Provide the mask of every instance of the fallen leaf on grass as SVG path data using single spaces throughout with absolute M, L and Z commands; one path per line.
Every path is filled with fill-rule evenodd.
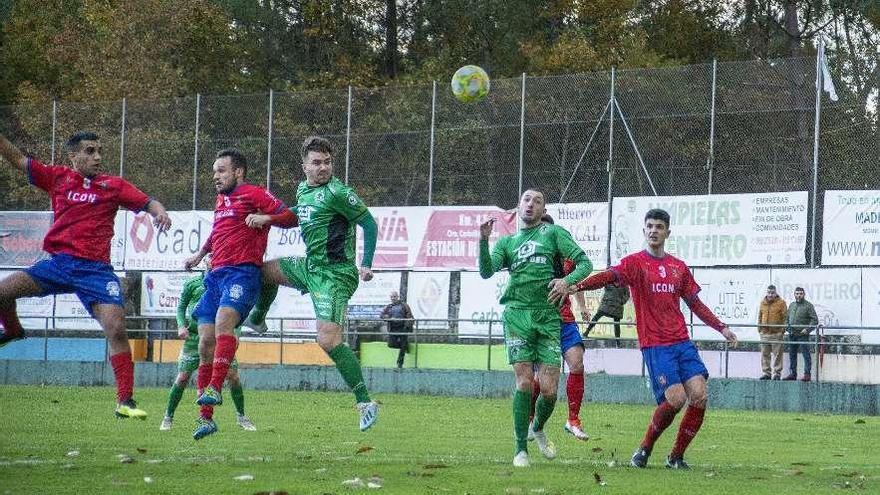
M 70 451 L 65 455 L 68 457 L 76 457 L 80 455 L 80 452 L 77 450 L 72 450 L 74 451 Z
M 364 453 L 369 451 L 374 450 L 374 448 L 370 446 L 365 445 L 358 448 L 355 453 L 358 454 Z
M 424 469 L 444 469 L 449 467 L 450 466 L 440 463 L 436 464 L 428 464 L 424 466 Z
M 706 477 L 712 477 L 716 476 L 717 473 L 710 471 L 705 474 Z
M 271 491 L 267 492 L 263 491 L 264 492 L 257 492 L 253 494 L 256 495 L 289 495 L 288 492 L 284 491 Z
M 591 449 L 593 453 L 598 453 L 603 451 L 603 449 L 599 447 L 595 447 Z
M 793 466 L 808 466 L 811 464 L 807 462 L 794 462 L 790 464 Z
M 134 461 L 136 460 L 129 456 L 121 456 L 120 458 L 120 462 L 126 464 L 130 464 L 136 462 Z
M 417 477 L 431 477 L 436 476 L 432 473 L 428 472 L 421 472 L 409 471 L 406 473 L 408 476 Z
M 595 483 L 601 486 L 606 486 L 606 482 L 603 479 L 599 474 L 594 472 L 593 475 Z
M 148 449 L 139 447 L 135 450 L 140 453 L 146 453 Z
M 792 470 L 786 470 L 785 469 L 784 474 L 791 476 L 795 476 L 802 475 L 803 471 L 795 469 L 790 469 Z
M 866 421 L 863 419 L 858 419 L 853 423 L 856 424 L 866 424 Z
M 351 488 L 362 488 L 366 486 L 363 480 L 357 477 L 355 478 L 342 481 L 342 485 Z

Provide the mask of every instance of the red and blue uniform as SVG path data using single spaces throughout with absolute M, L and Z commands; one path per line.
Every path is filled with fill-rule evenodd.
M 121 207 L 134 211 L 144 210 L 152 199 L 133 185 L 120 177 L 101 174 L 88 178 L 69 168 L 61 165 L 47 166 L 32 158 L 28 160 L 27 172 L 30 183 L 49 193 L 54 216 L 53 223 L 44 239 L 43 249 L 52 256 L 25 270 L 43 289 L 43 295 L 74 292 L 90 314 L 94 303 L 123 305 L 123 296 L 119 281 L 110 264 L 110 245 L 114 232 L 114 223 L 117 211 Z
M 193 316 L 201 324 L 213 324 L 219 306 L 228 306 L 238 311 L 242 318 L 246 316 L 256 302 L 261 286 L 260 269 L 268 242 L 269 226 L 257 229 L 246 226 L 245 219 L 250 214 L 278 214 L 287 209 L 286 205 L 264 188 L 251 184 L 241 184 L 228 194 L 218 194 L 215 205 L 214 221 L 212 231 L 205 245 L 206 250 L 212 252 L 211 271 L 205 278 L 206 291 L 193 311 Z
M 577 345 L 583 346 L 583 341 L 572 310 L 572 305 L 569 297 L 565 297 L 560 308 L 560 314 L 562 322 L 561 329 L 561 351 L 563 355 L 571 348 Z M 572 260 L 566 259 L 563 263 L 562 276 L 567 275 L 574 270 L 575 264 Z

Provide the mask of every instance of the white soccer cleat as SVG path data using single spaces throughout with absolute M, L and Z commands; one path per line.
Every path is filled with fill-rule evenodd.
M 556 456 L 556 451 L 555 446 L 552 442 L 547 439 L 546 432 L 543 430 L 539 431 L 534 431 L 534 437 L 540 452 L 546 458 L 550 460 L 554 459 Z
M 258 325 L 252 321 L 250 313 L 242 325 L 243 326 L 249 328 L 258 334 L 262 334 L 268 331 L 268 327 L 266 323 L 265 320 Z
M 519 467 L 523 468 L 531 466 L 530 465 L 528 454 L 525 450 L 521 450 L 515 455 L 513 459 L 513 463 L 514 467 Z
M 172 429 L 172 424 L 173 418 L 166 416 L 165 416 L 162 421 L 159 427 L 160 431 L 168 431 Z
M 533 428 L 534 422 L 530 420 L 529 424 L 527 436 L 527 441 L 534 441 L 535 437 Z
M 580 421 L 572 421 L 570 420 L 565 423 L 564 428 L 565 431 L 573 436 L 578 440 L 585 441 L 589 439 L 589 435 L 584 431 L 581 426 Z
M 247 431 L 257 431 L 256 427 L 248 417 L 244 415 L 237 415 L 237 424 L 243 429 Z
M 359 424 L 360 431 L 365 431 L 371 427 L 376 422 L 378 414 L 378 404 L 372 400 L 371 402 L 357 403 L 356 407 L 357 407 L 360 417 Z

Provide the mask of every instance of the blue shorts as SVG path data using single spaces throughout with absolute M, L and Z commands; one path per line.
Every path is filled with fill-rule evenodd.
M 43 291 L 39 296 L 45 296 L 54 294 L 75 293 L 90 315 L 94 316 L 92 312 L 92 304 L 112 304 L 120 306 L 124 305 L 122 289 L 119 279 L 114 273 L 111 265 L 107 263 L 75 257 L 67 254 L 56 254 L 45 260 L 39 262 L 23 271 L 36 281 Z
M 672 385 L 683 383 L 694 376 L 701 375 L 708 379 L 709 373 L 699 355 L 697 348 L 691 340 L 675 344 L 642 349 L 643 358 L 647 367 L 652 388 L 657 404 L 661 404 L 665 399 L 665 390 Z
M 583 342 L 578 325 L 574 322 L 570 322 L 568 323 L 562 323 L 561 330 L 561 349 L 563 356 L 571 348 L 577 345 L 583 346 Z
M 200 324 L 214 324 L 218 309 L 222 306 L 233 308 L 239 313 L 241 320 L 245 319 L 256 302 L 261 289 L 261 277 L 260 268 L 251 264 L 232 266 L 225 266 L 212 270 L 205 278 L 204 283 L 206 291 L 193 309 L 192 316 Z

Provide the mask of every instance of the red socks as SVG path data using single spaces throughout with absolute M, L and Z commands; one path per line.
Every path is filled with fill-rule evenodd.
M 16 313 L 16 306 L 15 301 L 12 301 L 11 306 L 0 312 L 0 323 L 3 326 L 4 332 L 7 336 L 15 336 L 20 335 L 24 332 Z
M 671 455 L 674 457 L 682 457 L 691 440 L 695 437 L 703 422 L 705 409 L 692 406 L 688 406 L 681 422 L 673 449 Z
M 668 402 L 664 401 L 656 408 L 641 445 L 642 448 L 650 451 L 656 441 L 662 433 L 672 422 L 677 412 Z
M 196 383 L 198 395 L 201 395 L 204 390 L 210 383 L 213 368 L 211 363 L 200 364 L 197 371 Z M 213 406 L 200 406 L 201 417 L 207 419 L 212 419 L 213 411 Z
M 579 415 L 584 393 L 584 377 L 583 373 L 578 374 L 570 373 L 569 372 L 566 384 L 566 389 L 568 401 L 569 420 L 579 420 Z
M 235 336 L 223 334 L 216 337 L 216 345 L 214 354 L 213 369 L 213 373 L 210 383 L 212 387 L 218 391 L 222 390 L 222 386 L 226 379 L 229 367 L 235 356 L 237 345 L 237 340 Z
M 131 352 L 123 352 L 112 355 L 109 359 L 114 372 L 117 388 L 117 398 L 118 402 L 124 402 L 132 397 L 133 389 L 133 377 L 134 367 Z

